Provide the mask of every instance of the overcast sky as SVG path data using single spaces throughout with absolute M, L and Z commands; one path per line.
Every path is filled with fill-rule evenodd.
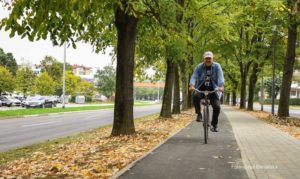
M 34 64 L 38 64 L 46 55 L 55 57 L 58 60 L 62 62 L 63 60 L 63 47 L 53 46 L 50 40 L 43 40 L 31 42 L 26 38 L 22 39 L 17 35 L 11 39 L 9 36 L 9 31 L 4 31 L 3 28 L 0 32 L 0 46 L 6 53 L 11 52 L 19 64 L 21 64 L 21 58 Z M 92 46 L 88 44 L 78 43 L 76 49 L 74 49 L 70 46 L 67 50 L 67 58 L 66 60 L 68 63 L 81 65 L 82 64 L 86 66 L 98 68 L 99 67 L 101 68 L 112 63 L 109 53 L 103 54 L 102 53 L 96 54 L 93 50 Z M 0 9 L 0 19 L 1 19 L 8 14 L 1 6 Z

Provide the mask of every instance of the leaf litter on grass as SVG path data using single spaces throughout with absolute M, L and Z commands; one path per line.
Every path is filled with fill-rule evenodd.
M 126 166 L 140 157 L 171 135 L 184 127 L 191 122 L 193 118 L 193 113 L 191 109 L 178 115 L 174 115 L 172 119 L 156 118 L 136 123 L 136 133 L 132 135 L 125 135 L 116 137 L 110 136 L 111 128 L 106 128 L 95 131 L 94 138 L 83 138 L 76 142 L 67 142 L 63 144 L 53 145 L 50 152 L 46 152 L 40 151 L 32 153 L 29 158 L 21 158 L 0 167 L 0 177 L 7 178 L 39 178 L 44 177 L 67 178 L 109 178 Z

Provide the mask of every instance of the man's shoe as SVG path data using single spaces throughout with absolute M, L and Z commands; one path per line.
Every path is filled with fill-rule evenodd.
M 211 129 L 210 127 L 211 131 L 212 132 L 219 132 L 218 127 L 216 126 L 211 125 Z
M 198 114 L 196 118 L 197 123 L 198 122 L 201 122 L 202 120 L 202 115 L 200 114 Z

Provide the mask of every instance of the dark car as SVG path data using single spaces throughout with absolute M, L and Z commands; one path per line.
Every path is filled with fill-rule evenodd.
M 57 107 L 56 106 L 58 102 L 57 98 L 54 96 L 45 96 L 45 99 L 49 101 L 50 102 L 52 102 L 53 106 L 53 107 Z
M 45 97 L 41 96 L 37 96 L 33 97 L 29 97 L 22 103 L 24 104 L 26 108 L 51 108 L 55 106 L 55 104 L 53 104 L 53 102 Z

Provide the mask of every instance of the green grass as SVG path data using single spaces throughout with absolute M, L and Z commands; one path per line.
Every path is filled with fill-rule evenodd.
M 0 117 L 21 116 L 26 115 L 44 114 L 51 113 L 69 112 L 74 111 L 76 111 L 93 110 L 104 109 L 113 108 L 113 106 L 84 106 L 82 107 L 77 107 L 61 108 L 38 108 L 26 109 L 8 110 L 4 111 L 0 111 Z
M 3 165 L 7 164 L 9 162 L 22 158 L 26 158 L 30 157 L 32 153 L 37 152 L 43 152 L 47 153 L 56 152 L 55 148 L 59 145 L 66 144 L 83 140 L 86 140 L 94 138 L 97 134 L 96 132 L 105 128 L 109 128 L 113 126 L 111 125 L 104 125 L 106 126 L 102 126 L 97 129 L 91 130 L 85 132 L 81 132 L 70 136 L 51 140 L 47 140 L 47 141 L 27 146 L 15 149 L 0 153 L 0 166 Z M 155 113 L 157 114 L 153 114 L 142 117 L 136 118 L 134 119 L 136 123 L 149 120 L 154 119 L 159 116 L 159 113 Z
M 36 108 L 26 109 L 8 110 L 1 110 L 0 113 L 0 118 L 4 119 L 4 117 L 12 117 L 30 115 L 35 115 L 53 113 L 57 113 L 66 112 L 79 111 L 92 110 L 107 109 L 112 108 L 115 106 L 107 104 L 109 105 L 101 106 L 89 106 L 75 107 L 59 108 Z M 133 106 L 141 106 L 150 105 L 153 103 L 142 103 L 138 102 Z

